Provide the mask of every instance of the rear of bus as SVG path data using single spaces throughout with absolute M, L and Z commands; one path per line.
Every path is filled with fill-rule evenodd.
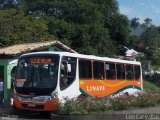
M 15 108 L 31 110 L 38 111 L 56 111 L 57 109 L 57 104 L 59 100 L 55 91 L 56 91 L 58 78 L 58 72 L 60 56 L 57 54 L 51 54 L 47 53 L 49 54 L 27 54 L 20 57 L 17 68 L 16 77 L 14 82 L 14 86 L 15 94 L 13 99 L 13 103 Z

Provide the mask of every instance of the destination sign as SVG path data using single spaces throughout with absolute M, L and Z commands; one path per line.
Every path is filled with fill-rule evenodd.
M 51 64 L 52 63 L 52 59 L 50 58 L 32 58 L 31 60 L 30 58 L 30 63 L 33 64 Z

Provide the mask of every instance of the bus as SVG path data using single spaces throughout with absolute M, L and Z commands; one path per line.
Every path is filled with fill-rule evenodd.
M 76 53 L 60 52 L 37 52 L 33 53 L 28 53 L 23 55 L 19 58 L 18 63 L 16 70 L 16 74 L 14 82 L 14 92 L 13 103 L 15 108 L 37 111 L 57 111 L 57 104 L 67 99 L 74 98 L 84 97 L 88 96 L 95 97 L 100 97 L 120 95 L 126 94 L 129 95 L 139 92 L 143 91 L 142 71 L 140 62 L 111 58 L 105 57 L 101 57 L 90 55 L 85 55 Z

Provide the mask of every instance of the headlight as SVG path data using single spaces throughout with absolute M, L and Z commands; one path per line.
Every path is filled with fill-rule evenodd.
M 46 96 L 45 102 L 52 100 L 54 98 L 51 96 L 47 97 Z
M 56 92 L 54 93 L 52 93 L 52 98 L 58 98 L 58 93 Z
M 52 93 L 51 96 L 46 97 L 45 102 L 52 100 L 53 100 L 53 99 L 58 97 L 58 93 L 56 92 L 57 93 Z
M 20 101 L 21 101 L 21 98 L 17 95 L 15 93 L 14 98 L 16 99 Z
M 57 93 L 52 93 L 52 95 L 46 98 L 45 102 L 46 100 L 46 102 L 58 97 L 58 93 L 56 92 Z

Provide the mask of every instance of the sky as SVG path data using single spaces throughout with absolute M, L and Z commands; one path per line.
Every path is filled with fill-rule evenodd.
M 127 15 L 129 19 L 131 19 L 135 17 L 140 19 L 139 22 L 142 23 L 144 22 L 144 19 L 148 17 L 148 18 L 152 19 L 152 24 L 158 26 L 160 26 L 160 0 L 117 0 L 119 4 L 119 8 L 121 13 Z

